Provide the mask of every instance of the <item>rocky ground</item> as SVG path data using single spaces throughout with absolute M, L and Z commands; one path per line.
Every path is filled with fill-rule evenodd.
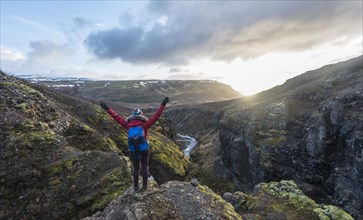
M 160 186 L 155 183 L 146 191 L 134 193 L 131 187 L 122 195 L 113 201 L 102 211 L 98 212 L 94 215 L 84 219 L 89 220 L 97 220 L 106 219 L 110 220 L 133 219 L 231 219 L 240 219 L 301 220 L 311 219 L 312 220 L 336 220 L 340 219 L 349 220 L 354 220 L 351 216 L 338 207 L 322 205 L 316 203 L 311 199 L 306 196 L 302 192 L 293 181 L 286 181 L 267 183 L 261 183 L 255 187 L 255 193 L 251 194 L 246 194 L 242 192 L 224 193 L 223 198 L 215 193 L 205 185 L 200 185 L 195 178 L 190 182 L 182 182 L 174 181 L 168 182 Z
M 200 185 L 195 179 L 192 183 L 186 182 L 180 182 L 174 181 L 168 182 L 160 186 L 154 183 L 150 188 L 143 192 L 135 193 L 132 188 L 128 190 L 121 196 L 112 202 L 110 204 L 106 209 L 86 219 L 90 220 L 103 219 L 182 219 L 242 219 L 234 210 L 232 205 L 228 203 L 219 196 L 213 193 L 208 187 Z

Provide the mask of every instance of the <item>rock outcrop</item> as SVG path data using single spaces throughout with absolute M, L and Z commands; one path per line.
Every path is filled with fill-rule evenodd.
M 92 216 L 84 219 L 87 220 L 123 220 L 130 219 L 135 220 L 150 219 L 239 219 L 304 220 L 308 219 L 315 220 L 354 220 L 351 216 L 341 209 L 334 206 L 317 204 L 315 201 L 306 196 L 302 192 L 293 181 L 286 181 L 266 183 L 261 183 L 255 187 L 255 193 L 251 194 L 247 194 L 242 192 L 224 193 L 223 198 L 215 193 L 205 185 L 200 185 L 195 178 L 190 182 L 184 182 L 172 181 L 159 186 L 154 182 L 148 190 L 135 193 L 131 187 L 122 195 L 113 201 L 102 211 L 98 212 Z
M 233 206 L 224 200 L 220 196 L 216 194 L 206 186 L 200 185 L 196 183 L 172 181 L 159 186 L 156 184 L 151 184 L 150 188 L 143 192 L 135 193 L 131 187 L 124 194 L 113 201 L 101 212 L 97 213 L 91 217 L 85 219 L 90 220 L 96 220 L 107 219 L 111 220 L 142 219 L 152 219 L 156 220 L 163 219 L 241 219 L 238 213 L 235 212 Z
M 341 209 L 335 206 L 318 204 L 313 200 L 305 195 L 297 186 L 293 181 L 286 181 L 284 180 L 279 182 L 261 183 L 255 187 L 255 193 L 251 195 L 246 194 L 242 192 L 226 193 L 222 197 L 232 204 L 237 212 L 241 215 L 243 219 L 274 219 L 278 220 L 282 219 L 289 220 L 304 220 L 308 219 L 315 220 L 354 220 L 351 216 Z
M 0 219 L 67 219 L 84 217 L 103 208 L 113 199 L 122 193 L 132 185 L 131 166 L 128 156 L 127 133 L 108 114 L 99 107 L 78 99 L 63 95 L 43 87 L 35 86 L 0 72 L 0 150 L 1 154 L 0 163 Z M 150 169 L 156 180 L 162 183 L 173 178 L 182 179 L 187 173 L 189 163 L 175 143 L 154 130 L 150 130 L 150 141 L 153 149 L 150 164 Z
M 284 84 L 254 96 L 234 100 L 191 107 L 185 107 L 184 112 L 191 112 L 190 116 L 180 117 L 178 108 L 167 113 L 168 117 L 172 119 L 178 129 L 188 130 L 189 124 L 193 123 L 193 129 L 200 132 L 186 133 L 195 137 L 201 144 L 205 139 L 210 141 L 197 147 L 191 154 L 192 160 L 201 164 L 193 167 L 203 183 L 207 184 L 218 192 L 220 186 L 211 186 L 206 175 L 212 173 L 217 176 L 213 179 L 230 177 L 230 183 L 242 191 L 249 191 L 258 183 L 263 182 L 278 181 L 284 179 L 293 179 L 300 185 L 305 193 L 320 202 L 332 203 L 344 209 L 358 219 L 363 219 L 363 75 L 363 56 L 340 63 L 327 66 L 317 70 L 308 72 L 289 80 Z M 213 152 L 205 151 L 205 146 L 213 146 Z M 220 174 L 224 167 L 227 171 Z

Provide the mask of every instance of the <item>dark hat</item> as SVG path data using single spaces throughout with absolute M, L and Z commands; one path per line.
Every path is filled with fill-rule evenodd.
M 140 109 L 134 108 L 132 111 L 132 115 L 143 115 L 143 113 Z

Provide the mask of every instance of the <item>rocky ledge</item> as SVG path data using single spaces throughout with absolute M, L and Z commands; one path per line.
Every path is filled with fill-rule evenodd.
M 85 218 L 85 220 L 98 220 L 105 219 L 109 220 L 126 219 L 216 219 L 239 219 L 260 220 L 264 219 L 277 220 L 283 219 L 292 220 L 306 219 L 317 220 L 354 220 L 351 216 L 341 209 L 335 206 L 318 204 L 313 200 L 305 195 L 297 186 L 294 181 L 289 181 L 283 180 L 279 182 L 263 183 L 257 185 L 253 194 L 246 194 L 242 192 L 226 193 L 222 197 L 216 194 L 206 186 L 200 184 L 194 179 L 190 182 L 171 181 L 159 186 L 155 182 L 151 182 L 149 189 L 143 192 L 135 193 L 131 187 L 122 195 L 113 201 L 102 211 L 98 212 L 91 217 Z
M 207 187 L 199 184 L 196 181 L 188 182 L 171 181 L 159 186 L 155 183 L 150 185 L 152 186 L 144 192 L 135 193 L 131 187 L 121 196 L 120 196 L 109 204 L 104 211 L 98 212 L 91 217 L 86 218 L 87 220 L 110 219 L 164 219 L 241 219 L 240 215 L 234 211 L 234 209 L 232 205 L 224 200 Z

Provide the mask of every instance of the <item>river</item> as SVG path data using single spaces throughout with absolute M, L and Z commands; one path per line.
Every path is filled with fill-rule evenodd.
M 185 156 L 189 156 L 191 151 L 198 143 L 194 138 L 186 135 L 181 134 L 177 134 L 177 141 L 183 143 L 186 147 L 183 151 Z

